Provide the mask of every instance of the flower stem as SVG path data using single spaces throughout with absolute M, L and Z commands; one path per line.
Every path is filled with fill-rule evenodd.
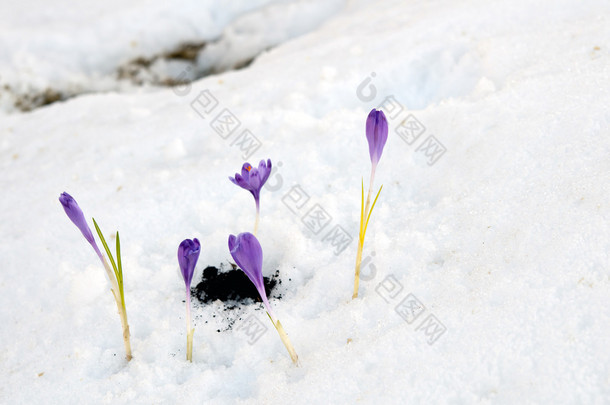
M 354 289 L 352 297 L 352 299 L 358 298 L 360 269 L 362 258 L 363 242 L 359 241 L 358 249 L 355 268 L 355 276 Z
M 255 221 L 254 230 L 253 234 L 256 236 L 257 231 L 259 223 L 260 209 L 259 199 L 255 199 L 256 207 L 256 217 Z
M 107 261 L 104 256 L 98 253 L 107 272 L 111 286 L 111 291 L 115 300 L 120 317 L 122 326 L 124 344 L 126 352 L 126 358 L 129 362 L 132 358 L 130 340 L 130 334 L 125 305 L 117 280 Z M 95 250 L 99 253 L 99 249 Z
M 363 248 L 366 229 L 366 225 L 368 224 L 370 202 L 376 166 L 372 166 L 371 173 L 370 182 L 366 201 L 366 205 L 363 210 L 364 198 L 363 197 L 364 190 L 362 189 L 361 209 L 361 213 L 360 228 L 358 246 L 356 262 L 355 267 L 355 276 L 354 289 L 352 299 L 354 299 L 358 297 L 360 270 L 362 259 L 362 254 Z
M 107 273 L 107 275 L 111 284 L 111 289 L 115 298 L 117 302 L 121 299 L 115 294 L 119 292 L 119 288 L 115 273 L 111 268 L 106 259 L 102 254 L 96 244 L 94 244 L 93 247 L 101 261 Z
M 192 328 L 191 315 L 191 309 L 190 311 L 191 304 L 191 300 L 190 289 L 188 286 L 186 289 L 186 307 L 187 317 L 186 321 L 187 333 L 187 350 L 186 359 L 192 363 L 193 336 L 194 334 L 194 328 Z
M 126 358 L 129 362 L 132 358 L 130 340 L 130 332 L 127 317 L 126 311 L 123 304 L 123 308 L 119 307 L 120 316 L 123 330 L 123 334 L 124 344 L 126 352 Z M 119 304 L 117 301 L 117 307 Z
M 279 320 L 275 320 L 268 312 L 268 315 L 277 331 L 290 356 L 293 363 L 298 366 L 299 364 L 298 360 L 298 356 L 287 334 L 283 328 Z
M 111 291 L 114 297 L 121 320 L 123 332 L 123 337 L 126 353 L 126 358 L 129 362 L 132 358 L 130 340 L 130 334 L 126 310 L 123 286 L 123 280 L 120 250 L 120 244 L 119 233 L 116 234 L 116 248 L 118 267 L 114 260 L 103 235 L 95 219 L 93 218 L 94 225 L 99 237 L 110 260 L 114 271 L 110 267 L 106 259 L 101 253 L 95 242 L 91 243 L 103 264 L 111 284 Z

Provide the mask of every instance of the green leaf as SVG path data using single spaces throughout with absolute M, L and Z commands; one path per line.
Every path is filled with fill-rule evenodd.
M 108 256 L 115 273 L 115 275 L 117 282 L 119 281 L 118 270 L 113 257 L 110 251 L 103 235 L 97 223 L 94 218 L 92 218 L 94 223 L 95 228 Z
M 123 308 L 123 311 L 126 311 L 125 305 L 125 301 L 123 281 L 122 263 L 121 259 L 120 248 L 120 242 L 119 233 L 117 230 L 116 237 L 116 250 L 117 254 L 118 272 L 117 271 L 118 278 L 117 282 L 118 282 L 120 293 L 121 300 L 121 304 Z
M 122 266 L 121 262 L 120 247 L 119 233 L 117 230 L 116 235 L 116 249 L 117 255 L 118 273 L 119 277 L 120 275 L 120 280 L 119 284 L 122 289 L 123 279 Z
M 382 185 L 379 190 L 376 196 L 369 212 L 368 215 L 365 225 L 363 234 L 362 235 L 362 239 L 364 239 L 364 236 L 368 227 L 368 225 L 370 218 L 372 212 L 375 206 L 377 200 L 383 187 L 383 185 Z

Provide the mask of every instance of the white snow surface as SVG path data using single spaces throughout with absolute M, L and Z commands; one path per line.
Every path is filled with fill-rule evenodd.
M 0 257 L 4 266 L 0 279 L 0 402 L 10 404 L 154 404 L 160 403 L 255 404 L 417 404 L 605 404 L 610 402 L 610 226 L 610 5 L 604 1 L 436 1 L 430 2 L 398 1 L 350 2 L 317 29 L 267 51 L 246 69 L 210 76 L 179 89 L 84 95 L 29 112 L 3 115 L 0 121 Z M 107 35 L 121 35 L 158 48 L 205 31 L 214 36 L 239 13 L 269 2 L 226 2 L 219 10 L 207 2 L 185 2 L 187 10 L 160 2 L 111 2 L 74 10 L 70 1 L 29 8 L 28 1 L 1 5 L 2 41 L 15 42 L 51 17 L 58 30 L 22 47 L 1 47 L 2 61 L 35 58 L 30 71 L 15 63 L 14 78 L 31 75 L 30 83 L 105 69 L 127 54 L 107 42 L 84 36 L 88 21 L 83 10 L 99 19 Z M 222 303 L 195 307 L 194 363 L 185 362 L 184 287 L 175 257 L 179 242 L 197 236 L 203 244 L 194 284 L 205 266 L 229 262 L 228 235 L 252 230 L 255 210 L 251 195 L 228 181 L 245 160 L 236 138 L 247 128 L 262 144 L 247 160 L 271 159 L 276 168 L 262 192 L 259 237 L 264 250 L 264 274 L 280 271 L 282 298 L 270 301 L 299 354 L 301 365 L 296 368 L 258 303 L 223 312 Z M 390 133 L 374 182 L 383 189 L 369 227 L 363 256 L 371 258 L 358 300 L 351 300 L 356 240 L 338 255 L 324 235 L 337 224 L 357 238 L 362 177 L 367 185 L 370 165 L 364 129 L 366 114 L 390 95 L 405 108 L 398 114 L 386 104 Z M 104 270 L 89 245 L 66 217 L 57 199 L 62 190 L 73 194 L 88 218 L 94 216 L 108 237 L 120 230 L 127 306 L 134 359 L 125 362 L 119 321 Z M 258 318 L 269 330 L 252 345 L 238 323 L 226 331 L 226 316 Z M 224 140 L 211 126 L 212 119 L 226 107 L 242 125 Z M 333 219 L 316 235 L 301 220 L 318 203 Z M 409 324 L 394 309 L 412 293 L 426 309 Z M 411 113 L 426 129 L 411 145 L 396 133 Z M 420 145 L 432 134 L 447 150 L 432 166 Z M 202 117 L 191 105 L 206 90 L 219 102 L 213 112 Z M 286 204 L 296 185 L 311 198 L 295 215 Z M 442 335 L 426 335 L 425 319 L 438 320 L 446 330 Z M 176 32 L 165 40 L 158 25 Z M 96 48 L 87 59 L 81 50 Z
M 42 93 L 48 90 L 60 93 L 66 97 L 85 93 L 118 90 L 131 91 L 132 87 L 118 76 L 118 69 L 136 59 L 150 59 L 172 51 L 187 43 L 206 43 L 206 50 L 197 70 L 224 70 L 246 62 L 259 53 L 288 39 L 313 29 L 339 10 L 346 0 L 233 0 L 220 3 L 212 0 L 185 0 L 169 2 L 160 0 L 110 1 L 103 2 L 68 0 L 53 1 L 52 5 L 36 0 L 26 0 L 18 2 L 0 2 L 0 111 L 12 111 L 25 95 Z M 151 67 L 152 73 L 177 78 L 190 77 L 193 72 L 180 65 L 174 66 L 158 62 Z

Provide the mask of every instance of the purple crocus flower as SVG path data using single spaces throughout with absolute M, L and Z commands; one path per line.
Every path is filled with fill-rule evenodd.
M 298 365 L 298 356 L 290 340 L 283 327 L 272 311 L 265 291 L 262 273 L 263 252 L 260 243 L 254 235 L 248 232 L 244 232 L 236 236 L 230 235 L 228 240 L 228 244 L 231 255 L 237 264 L 247 276 L 255 286 L 259 294 L 262 299 L 268 314 L 282 341 L 289 353 L 293 363 Z
M 65 192 L 60 195 L 59 200 L 69 218 L 77 227 L 81 232 L 85 238 L 91 245 L 102 262 L 105 266 L 107 265 L 103 256 L 96 243 L 91 230 L 87 223 L 83 213 L 79 206 L 72 196 Z
M 190 312 L 191 300 L 190 288 L 195 268 L 200 252 L 200 243 L 197 238 L 193 239 L 185 239 L 180 243 L 177 254 L 181 272 L 185 282 L 186 290 L 186 308 L 187 316 L 186 320 L 187 330 L 187 350 L 186 359 L 192 362 L 192 352 L 194 328 L 192 328 L 191 319 L 191 310 Z
M 388 136 L 388 124 L 383 111 L 374 109 L 368 115 L 366 123 L 366 135 L 369 146 L 370 157 L 373 167 L 375 167 L 380 159 Z
M 241 175 L 236 173 L 234 178 L 229 176 L 229 178 L 233 183 L 251 192 L 254 197 L 258 211 L 260 190 L 267 180 L 271 172 L 272 164 L 269 158 L 266 163 L 263 159 L 260 162 L 258 168 L 254 168 L 247 162 L 242 165 Z
M 106 271 L 111 285 L 111 290 L 115 299 L 123 328 L 123 336 L 126 352 L 126 358 L 129 362 L 132 358 L 131 351 L 129 325 L 128 325 L 124 294 L 123 281 L 123 276 L 121 263 L 119 233 L 116 233 L 116 243 L 118 268 L 102 234 L 94 219 L 93 219 L 96 229 L 101 240 L 112 263 L 112 270 L 99 249 L 82 211 L 72 196 L 65 192 L 60 195 L 59 200 L 69 218 L 77 227 L 96 252 Z
M 194 271 L 200 252 L 200 243 L 197 238 L 191 239 L 186 239 L 180 243 L 178 250 L 178 259 L 182 275 L 184 279 L 187 288 L 190 288 L 191 282 L 193 277 Z
M 63 207 L 66 213 L 69 218 L 79 229 L 88 242 L 93 245 L 95 241 L 82 211 L 72 196 L 65 192 L 60 195 L 59 200 Z
M 252 233 L 244 232 L 236 236 L 230 235 L 228 241 L 228 245 L 231 255 L 239 267 L 247 276 L 254 285 L 259 293 L 268 312 L 274 324 L 276 319 L 271 310 L 265 290 L 262 272 L 263 253 L 260 243 Z

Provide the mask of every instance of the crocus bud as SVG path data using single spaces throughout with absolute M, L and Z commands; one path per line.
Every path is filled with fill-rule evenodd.
M 60 195 L 59 200 L 63 207 L 66 213 L 69 218 L 78 228 L 89 243 L 94 246 L 97 247 L 91 231 L 87 223 L 83 213 L 79 206 L 72 196 L 65 192 Z
M 388 136 L 388 124 L 383 111 L 373 109 L 369 114 L 366 123 L 366 135 L 369 146 L 370 157 L 373 167 L 375 167 L 380 159 Z
M 262 273 L 263 252 L 260 244 L 256 237 L 251 233 L 245 232 L 236 236 L 232 235 L 229 236 L 228 244 L 230 252 L 237 265 L 241 268 L 257 289 L 262 299 L 268 314 L 282 341 L 288 351 L 291 358 L 294 364 L 298 365 L 298 356 L 288 336 L 284 330 L 282 325 L 271 310 L 265 290 Z
M 275 323 L 276 320 L 272 312 L 265 291 L 262 270 L 263 254 L 261 245 L 255 236 L 252 233 L 247 232 L 229 236 L 228 245 L 231 255 L 239 267 L 247 276 L 255 286 L 269 314 Z
M 194 271 L 200 252 L 200 243 L 197 238 L 192 239 L 194 240 L 186 239 L 180 243 L 178 250 L 178 258 L 180 269 L 186 285 L 189 289 L 193 277 Z

